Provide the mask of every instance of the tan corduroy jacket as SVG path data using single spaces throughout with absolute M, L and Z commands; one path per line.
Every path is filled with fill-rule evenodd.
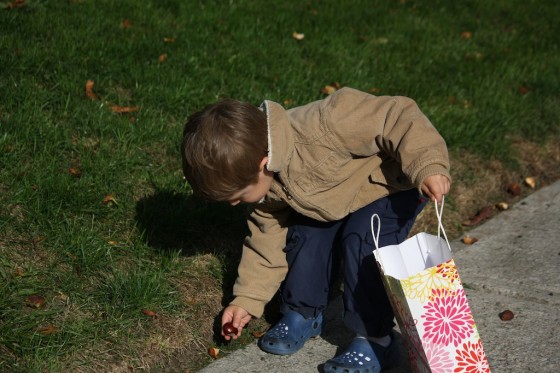
M 287 272 L 287 265 L 284 250 L 291 212 L 295 211 L 319 221 L 339 220 L 374 201 L 396 191 L 419 188 L 425 178 L 439 173 L 450 178 L 447 148 L 443 139 L 413 100 L 403 97 L 378 97 L 348 88 L 343 88 L 324 99 L 304 106 L 286 110 L 277 103 L 266 101 L 261 106 L 267 116 L 269 136 L 268 170 L 275 173 L 273 184 L 264 201 L 255 205 L 248 219 L 250 234 L 245 240 L 234 291 L 235 298 L 232 303 L 243 308 L 256 317 L 261 317 L 265 305 L 277 291 Z

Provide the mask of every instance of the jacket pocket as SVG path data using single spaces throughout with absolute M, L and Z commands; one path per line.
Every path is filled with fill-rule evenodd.
M 341 158 L 340 156 L 333 153 L 327 157 L 320 163 L 304 172 L 295 182 L 303 191 L 308 192 L 312 191 L 315 193 L 331 189 L 346 179 L 340 175 L 344 172 L 344 167 L 347 163 L 347 160 Z

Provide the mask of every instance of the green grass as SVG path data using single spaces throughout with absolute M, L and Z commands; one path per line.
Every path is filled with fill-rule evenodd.
M 140 311 L 148 309 L 185 322 L 183 333 L 199 336 L 197 361 L 183 361 L 184 367 L 199 367 L 209 361 L 201 344 L 212 344 L 212 330 L 187 329 L 192 316 L 214 318 L 221 304 L 210 306 L 201 293 L 191 304 L 184 297 L 185 279 L 204 278 L 227 300 L 235 273 L 239 244 L 244 233 L 243 209 L 208 205 L 189 198 L 189 189 L 182 179 L 178 149 L 183 124 L 188 115 L 221 97 L 234 97 L 258 105 L 264 98 L 295 106 L 324 97 L 320 88 L 333 82 L 378 94 L 412 96 L 445 137 L 453 153 L 464 151 L 515 165 L 516 156 L 510 145 L 516 137 L 539 142 L 559 135 L 560 97 L 559 6 L 553 1 L 333 1 L 157 1 L 27 0 L 22 7 L 0 10 L 0 266 L 0 370 L 25 372 L 87 370 L 91 362 L 135 359 L 142 340 L 161 330 Z M 47 301 L 38 310 L 25 304 L 27 295 L 41 294 Z M 139 112 L 118 115 L 111 112 L 110 105 L 139 106 Z M 93 79 L 98 101 L 85 97 L 85 81 Z M 57 327 L 51 335 L 39 332 L 47 324 Z M 112 194 L 117 203 L 103 204 L 104 197 Z M 300 42 L 292 38 L 293 31 L 306 34 Z M 109 357 L 100 357 L 100 351 L 112 351 Z M 80 175 L 71 175 L 69 168 L 79 169 Z M 215 259 L 196 265 L 209 255 Z

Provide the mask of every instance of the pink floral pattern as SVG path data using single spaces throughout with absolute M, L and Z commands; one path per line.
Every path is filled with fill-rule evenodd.
M 489 365 L 482 346 L 482 343 L 479 339 L 476 343 L 468 342 L 464 343 L 461 349 L 457 349 L 456 359 L 458 364 L 453 373 L 490 373 Z
M 426 320 L 423 322 L 424 330 L 423 338 L 426 338 L 435 344 L 440 344 L 447 345 L 452 343 L 456 347 L 464 340 L 474 333 L 475 324 L 462 287 L 461 289 L 453 291 L 445 289 L 433 289 L 430 301 L 424 306 L 425 312 L 421 317 Z
M 462 285 L 454 261 L 450 260 L 414 274 L 406 278 L 398 279 L 385 274 L 383 278 L 408 351 L 412 371 L 416 373 L 490 373 L 490 368 Z
M 443 345 L 434 344 L 424 341 L 423 342 L 423 347 L 432 373 L 454 373 L 453 369 L 455 366 L 455 362 L 453 359 L 452 353 Z

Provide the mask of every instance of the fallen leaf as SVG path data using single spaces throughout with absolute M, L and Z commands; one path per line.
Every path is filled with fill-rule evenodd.
M 121 26 L 125 29 L 130 29 L 128 28 L 132 27 L 132 25 L 131 21 L 128 19 L 124 19 L 121 24 Z
M 117 205 L 118 204 L 116 199 L 112 194 L 108 194 L 110 195 L 105 196 L 102 201 L 104 205 L 108 205 L 113 204 Z
M 509 310 L 505 310 L 505 311 L 499 313 L 499 316 L 502 321 L 509 321 L 513 319 L 514 318 L 514 314 L 513 312 Z
M 121 114 L 122 113 L 128 113 L 135 112 L 139 111 L 140 108 L 136 106 L 121 106 L 113 105 L 112 107 L 111 105 L 111 110 L 115 113 Z
M 47 326 L 37 329 L 37 332 L 42 334 L 45 335 L 49 335 L 58 332 L 58 328 L 55 326 L 51 324 L 48 324 Z
M 63 293 L 59 291 L 57 296 L 55 297 L 57 298 L 61 301 L 65 303 L 68 302 L 69 298 L 68 296 Z
M 464 39 L 471 39 L 472 37 L 472 32 L 468 31 L 465 31 L 461 33 L 461 37 Z
M 70 175 L 78 178 L 81 177 L 81 170 L 79 168 L 75 167 L 70 167 L 68 170 L 68 172 Z
M 283 102 L 284 106 L 289 106 L 294 105 L 295 101 L 292 99 L 285 99 Z
M 93 91 L 94 81 L 90 80 L 87 80 L 85 88 L 86 94 L 87 97 L 92 100 L 98 100 L 99 98 Z
M 468 235 L 466 235 L 462 238 L 462 242 L 467 245 L 471 245 L 478 241 L 478 238 L 472 237 Z
M 339 82 L 333 82 L 332 84 L 324 86 L 321 90 L 322 93 L 329 95 L 341 88 L 341 86 Z
M 14 271 L 15 275 L 19 277 L 23 277 L 25 274 L 24 270 L 21 268 L 22 267 L 16 266 Z
M 171 43 L 175 42 L 175 38 L 168 37 L 164 37 L 163 39 L 164 43 Z
M 265 333 L 264 331 L 253 331 L 252 333 L 253 337 L 258 338 L 262 337 Z
M 536 179 L 533 177 L 526 177 L 524 180 L 525 185 L 529 186 L 531 189 L 535 189 L 536 187 Z
M 522 85 L 518 87 L 518 92 L 523 95 L 527 94 L 528 92 L 529 94 L 530 89 L 524 85 Z
M 220 351 L 217 347 L 211 347 L 208 349 L 208 353 L 212 358 L 217 359 L 219 355 Z
M 511 196 L 515 197 L 520 195 L 521 193 L 521 188 L 518 183 L 512 182 L 514 183 L 509 184 L 507 188 L 507 191 Z
M 31 295 L 27 297 L 25 301 L 28 306 L 36 308 L 39 308 L 43 306 L 45 302 L 45 298 L 39 295 Z
M 466 226 L 472 226 L 477 224 L 486 219 L 492 214 L 494 207 L 492 206 L 486 206 L 480 210 L 472 217 L 468 220 L 464 221 L 462 224 Z
M 292 38 L 294 38 L 296 40 L 303 40 L 305 36 L 303 33 L 293 32 L 292 34 Z
M 145 315 L 149 317 L 155 318 L 156 316 L 157 318 L 157 313 L 154 311 L 146 309 L 144 309 L 143 308 L 142 313 Z
M 37 236 L 33 238 L 33 239 L 34 244 L 37 244 L 42 242 L 46 240 L 47 237 L 45 236 Z
M 389 39 L 385 37 L 379 37 L 375 39 L 374 38 L 374 43 L 380 45 L 384 45 L 388 43 L 389 41 Z
M 507 210 L 509 207 L 509 205 L 505 202 L 500 202 L 496 204 L 496 208 L 501 211 Z
M 161 54 L 158 59 L 158 61 L 160 64 L 164 62 L 167 58 L 169 56 L 165 53 L 163 54 Z
M 108 243 L 109 245 L 114 246 L 118 244 L 118 243 L 117 241 L 109 240 Z
M 468 52 L 465 56 L 466 59 L 469 60 L 474 60 L 479 61 L 483 59 L 485 55 L 480 52 Z
M 25 6 L 25 0 L 17 0 L 10 2 L 5 5 L 5 9 L 12 9 L 21 7 Z

